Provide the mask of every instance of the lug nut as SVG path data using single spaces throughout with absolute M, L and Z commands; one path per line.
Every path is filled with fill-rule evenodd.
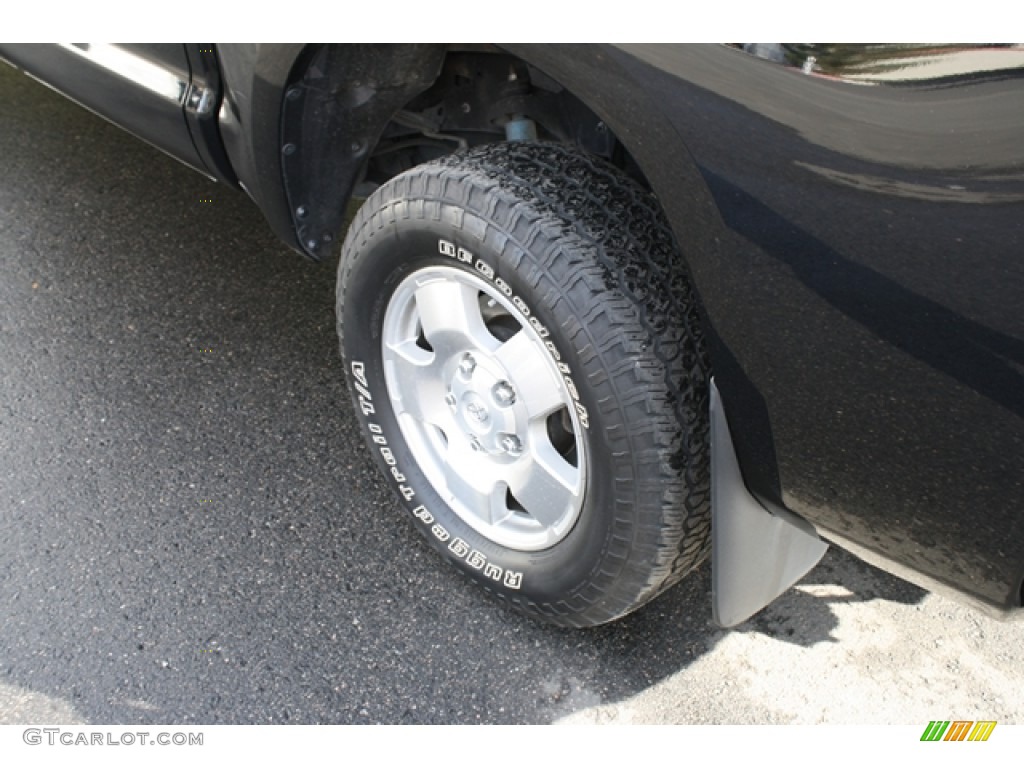
M 492 392 L 493 397 L 496 403 L 502 407 L 509 407 L 515 402 L 516 398 L 515 390 L 508 381 L 502 381 L 494 385 Z
M 464 377 L 469 378 L 473 373 L 477 365 L 475 358 L 470 354 L 468 353 L 464 355 L 459 364 L 459 371 Z
M 470 438 L 470 443 L 473 450 L 480 452 L 484 450 L 483 446 L 479 440 L 476 436 Z
M 522 452 L 522 444 L 518 437 L 514 435 L 505 433 L 501 435 L 498 441 L 500 445 L 506 453 L 512 456 L 519 456 Z

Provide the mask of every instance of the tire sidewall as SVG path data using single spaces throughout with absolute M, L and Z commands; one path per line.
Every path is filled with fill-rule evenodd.
M 572 325 L 582 308 L 572 308 L 565 289 L 523 247 L 508 248 L 508 235 L 483 217 L 453 204 L 444 205 L 453 215 L 426 216 L 427 207 L 409 199 L 388 200 L 388 223 L 381 226 L 373 211 L 385 201 L 369 199 L 370 214 L 360 218 L 362 232 L 353 227 L 344 247 L 339 285 L 339 319 L 343 328 L 342 352 L 358 418 L 373 455 L 416 526 L 436 550 L 474 580 L 515 603 L 549 615 L 571 614 L 588 606 L 624 565 L 611 540 L 629 536 L 630 500 L 616 493 L 615 482 L 621 471 L 605 441 L 623 432 L 622 414 L 615 408 L 597 408 L 601 393 L 595 392 L 589 382 L 597 357 L 589 355 L 590 372 L 572 342 L 558 329 Z M 564 538 L 548 549 L 526 552 L 497 545 L 462 520 L 441 498 L 419 468 L 403 436 L 389 398 L 382 357 L 382 327 L 389 301 L 402 281 L 415 272 L 434 265 L 460 269 L 525 302 L 530 315 L 551 334 L 544 339 L 552 356 L 565 366 L 586 421 L 582 437 L 587 465 L 583 507 L 574 526 Z

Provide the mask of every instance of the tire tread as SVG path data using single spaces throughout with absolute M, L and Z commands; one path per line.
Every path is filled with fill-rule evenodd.
M 604 436 L 616 460 L 616 529 L 588 580 L 559 600 L 536 602 L 522 595 L 489 589 L 526 612 L 562 625 L 585 626 L 612 620 L 648 602 L 698 565 L 710 549 L 710 486 L 708 408 L 709 364 L 697 299 L 672 232 L 653 196 L 618 170 L 569 146 L 549 144 L 511 143 L 479 147 L 413 169 L 378 189 L 357 214 L 346 240 L 345 252 L 356 254 L 396 216 L 395 201 L 421 200 L 421 215 L 443 220 L 464 231 L 474 227 L 501 231 L 499 262 L 517 269 L 549 305 L 568 304 L 561 330 L 583 364 L 599 408 L 622 412 L 624 428 L 611 430 Z M 343 256 L 339 277 L 339 336 L 345 344 L 340 320 L 348 278 L 358 259 Z

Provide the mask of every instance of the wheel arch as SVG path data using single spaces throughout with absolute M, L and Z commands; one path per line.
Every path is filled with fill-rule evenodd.
M 679 242 L 695 253 L 712 253 L 720 221 L 713 200 L 681 139 L 652 98 L 635 84 L 614 46 L 567 45 L 313 44 L 305 45 L 231 45 L 217 46 L 225 77 L 225 105 L 221 112 L 221 132 L 244 189 L 258 202 L 275 232 L 294 248 L 316 260 L 329 251 L 343 227 L 347 203 L 366 170 L 369 159 L 395 114 L 436 84 L 451 56 L 469 53 L 496 58 L 509 57 L 562 88 L 590 112 L 563 118 L 584 123 L 595 115 L 601 129 L 608 128 L 607 141 L 621 145 L 630 171 L 656 193 Z M 581 144 L 602 142 L 599 137 L 575 135 L 558 137 Z M 487 95 L 495 100 L 506 95 L 493 93 Z M 683 185 L 687 195 L 673 192 Z M 589 125 L 578 132 L 594 133 Z
M 682 245 L 689 264 L 689 253 L 714 254 L 717 235 L 723 226 L 712 196 L 682 138 L 655 101 L 629 72 L 625 64 L 627 55 L 612 45 L 578 44 L 570 45 L 516 44 L 505 46 L 505 50 L 536 67 L 571 92 L 606 123 L 634 160 L 667 216 L 678 242 Z M 686 188 L 686 195 L 678 194 L 680 188 Z
M 219 122 L 222 139 L 243 189 L 257 202 L 274 232 L 291 247 L 316 260 L 329 250 L 342 224 L 345 208 L 368 152 L 395 110 L 435 79 L 446 46 L 431 44 L 378 45 L 374 44 L 327 45 L 323 44 L 223 44 L 216 47 L 224 79 L 224 96 Z

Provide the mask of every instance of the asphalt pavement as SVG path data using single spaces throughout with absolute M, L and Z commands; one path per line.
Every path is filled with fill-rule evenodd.
M 647 608 L 611 626 L 578 632 L 539 625 L 498 605 L 438 559 L 399 509 L 364 448 L 347 396 L 334 328 L 333 287 L 337 256 L 318 266 L 285 249 L 244 194 L 216 184 L 0 63 L 0 723 L 478 723 L 621 722 L 656 723 L 921 723 L 937 718 L 1022 722 L 1024 707 L 1022 624 L 998 622 L 947 599 L 924 592 L 834 549 L 793 591 L 732 632 L 711 625 L 707 565 Z

